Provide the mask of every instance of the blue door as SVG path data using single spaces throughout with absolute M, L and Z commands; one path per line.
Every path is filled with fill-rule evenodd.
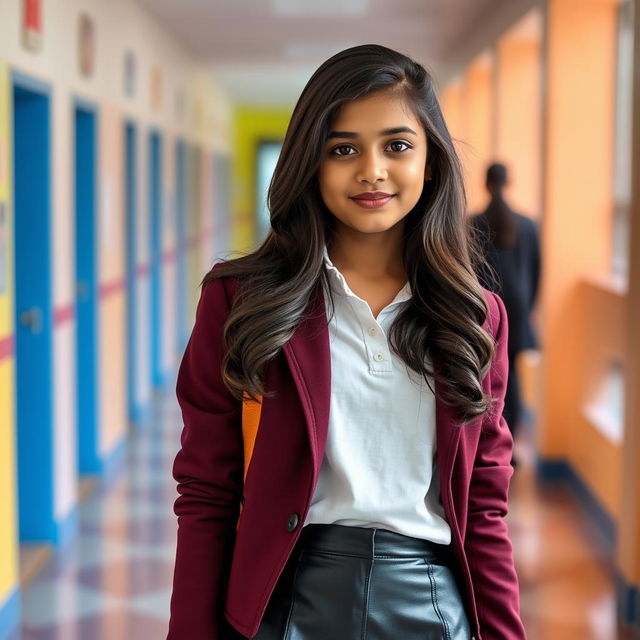
M 187 298 L 187 231 L 187 213 L 186 162 L 186 152 L 184 140 L 179 140 L 176 145 L 176 232 L 177 266 L 176 280 L 177 286 L 176 296 L 177 312 L 177 348 L 181 353 L 186 346 L 188 339 Z
M 165 381 L 163 366 L 162 288 L 162 202 L 161 187 L 162 165 L 161 159 L 162 149 L 162 142 L 160 133 L 152 130 L 149 140 L 150 172 L 149 176 L 150 230 L 151 323 L 150 339 L 151 359 L 151 379 L 154 386 L 159 387 L 163 385 Z
M 78 102 L 74 108 L 75 186 L 75 240 L 76 262 L 76 350 L 77 384 L 78 466 L 79 473 L 98 473 L 100 469 L 98 401 L 98 349 L 97 314 L 98 300 L 96 224 L 96 114 L 92 107 Z
M 137 302 L 138 298 L 137 275 L 137 252 L 136 247 L 137 229 L 137 128 L 133 122 L 125 122 L 125 178 L 126 258 L 127 324 L 127 398 L 129 420 L 134 423 L 140 421 L 142 412 L 139 403 L 137 368 L 137 346 L 138 342 L 137 323 Z
M 49 88 L 17 72 L 13 77 L 13 134 L 15 225 L 14 232 L 16 371 L 19 535 L 21 541 L 58 543 L 60 535 L 55 519 L 54 490 L 54 465 L 52 395 L 52 342 L 53 322 L 50 235 L 50 101 Z

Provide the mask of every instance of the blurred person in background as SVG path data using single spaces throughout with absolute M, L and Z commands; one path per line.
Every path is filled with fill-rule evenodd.
M 508 352 L 509 360 L 509 373 L 503 414 L 514 438 L 519 424 L 522 419 L 522 399 L 516 364 L 518 354 L 525 350 L 538 348 L 538 341 L 531 323 L 531 315 L 538 293 L 541 266 L 539 234 L 535 222 L 528 217 L 515 212 L 505 200 L 504 190 L 508 183 L 508 175 L 506 165 L 494 162 L 487 168 L 486 185 L 491 200 L 483 212 L 471 217 L 471 222 L 484 262 L 478 261 L 477 269 L 479 280 L 484 287 L 500 295 L 504 301 L 509 321 Z M 515 467 L 518 461 L 514 456 L 512 463 Z

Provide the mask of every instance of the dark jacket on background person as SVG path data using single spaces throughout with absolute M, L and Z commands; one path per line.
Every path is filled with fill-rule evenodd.
M 539 236 L 536 224 L 533 220 L 512 210 L 508 211 L 516 228 L 516 241 L 512 247 L 498 247 L 494 244 L 489 221 L 492 203 L 485 211 L 471 217 L 471 224 L 479 233 L 480 245 L 491 270 L 482 265 L 478 270 L 478 276 L 482 286 L 500 295 L 505 305 L 509 322 L 509 337 L 508 352 L 512 357 L 521 351 L 528 349 L 537 349 L 539 344 L 530 322 L 530 315 L 538 294 L 541 266 Z

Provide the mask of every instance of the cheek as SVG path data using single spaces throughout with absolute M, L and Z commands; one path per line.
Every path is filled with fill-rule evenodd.
M 425 165 L 420 163 L 413 163 L 415 164 L 408 165 L 402 173 L 403 189 L 407 192 L 412 193 L 416 191 L 421 192 L 424 185 L 425 173 Z
M 319 171 L 319 184 L 322 195 L 327 198 L 330 198 L 340 187 L 339 173 L 327 169 Z
M 425 163 L 421 162 L 415 162 L 407 166 L 405 174 L 406 174 L 408 180 L 416 183 L 424 179 L 426 168 Z

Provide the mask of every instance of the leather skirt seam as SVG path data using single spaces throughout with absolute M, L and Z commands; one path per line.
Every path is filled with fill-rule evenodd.
M 437 592 L 437 586 L 433 574 L 433 565 L 425 560 L 425 563 L 427 567 L 428 576 L 430 581 L 433 605 L 436 613 L 442 624 L 446 640 L 451 640 L 450 629 L 449 631 L 448 625 L 440 609 Z

